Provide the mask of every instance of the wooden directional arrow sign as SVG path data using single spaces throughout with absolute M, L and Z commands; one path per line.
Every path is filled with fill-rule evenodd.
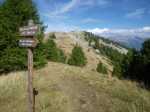
M 34 34 L 36 34 L 38 30 L 38 26 L 36 25 L 32 25 L 34 26 L 28 26 L 22 27 L 19 29 L 21 37 L 22 36 L 27 37 L 32 37 L 36 35 Z
M 26 47 L 29 48 L 27 47 L 32 48 L 36 47 L 37 43 L 38 43 L 37 39 L 29 38 L 22 38 L 24 39 L 20 39 L 19 42 L 19 46 L 22 47 Z

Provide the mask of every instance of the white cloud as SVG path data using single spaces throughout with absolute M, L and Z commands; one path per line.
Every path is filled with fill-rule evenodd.
M 150 26 L 145 26 L 147 27 L 132 29 L 112 29 L 104 28 L 100 29 L 102 28 L 89 29 L 86 31 L 91 32 L 95 34 L 98 34 L 104 36 L 110 36 L 114 35 L 112 36 L 116 35 L 129 36 L 139 36 L 143 38 L 145 38 L 150 37 Z
M 51 11 L 47 11 L 46 14 L 46 16 L 52 18 L 50 17 L 55 17 L 56 15 L 56 17 L 61 15 L 65 15 L 63 14 L 67 13 L 71 11 L 78 6 L 77 3 L 78 5 L 80 0 L 72 0 L 66 3 L 59 3 L 55 4 L 55 8 Z
M 56 6 L 52 8 L 51 11 L 49 11 L 50 9 L 42 13 L 41 12 L 41 16 L 48 18 L 48 19 L 58 21 L 70 18 L 67 14 L 66 16 L 66 13 L 69 13 L 74 10 L 79 10 L 81 13 L 81 9 L 87 9 L 91 7 L 93 7 L 97 5 L 101 6 L 105 6 L 110 3 L 108 1 L 110 0 L 70 0 L 70 1 L 65 3 L 61 3 L 57 2 L 58 3 L 54 5 Z M 95 23 L 100 21 L 92 18 L 88 18 L 84 20 L 81 20 L 82 23 Z
M 79 2 L 79 0 L 71 0 L 71 1 L 63 5 L 59 10 L 58 12 L 58 10 L 54 13 L 58 14 L 57 13 L 61 14 L 59 13 L 64 13 L 68 12 L 74 8 L 75 6 L 76 8 L 76 6 Z
M 129 13 L 125 15 L 125 17 L 130 18 L 142 18 L 145 13 L 146 9 L 145 11 L 145 8 L 142 8 L 138 9 L 134 10 L 136 11 L 130 12 Z
M 82 5 L 89 6 L 94 6 L 99 5 L 100 6 L 104 6 L 109 4 L 109 0 L 80 0 L 80 5 L 84 6 Z
M 142 30 L 146 32 L 150 32 L 150 27 L 148 25 L 146 28 L 145 26 Z
M 108 0 L 70 0 L 72 1 L 62 4 L 58 5 L 51 14 L 51 15 L 55 15 L 67 13 L 73 10 L 74 9 L 82 7 L 82 8 L 85 7 L 94 6 L 99 5 L 100 6 L 104 6 L 110 3 L 109 2 Z
M 91 32 L 95 34 L 101 34 L 111 31 L 107 28 L 102 28 L 104 29 L 97 28 L 93 29 L 89 29 L 86 31 Z

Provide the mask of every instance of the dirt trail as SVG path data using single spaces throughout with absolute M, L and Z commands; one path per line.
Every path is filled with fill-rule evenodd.
M 45 71 L 50 73 L 50 71 L 56 75 L 54 75 L 52 74 L 48 76 L 45 76 L 44 79 L 47 82 L 51 81 L 51 85 L 49 86 L 48 87 L 50 90 L 51 91 L 55 91 L 61 95 L 60 100 L 63 95 L 63 101 L 61 101 L 62 105 L 64 104 L 65 109 L 64 112 L 99 112 L 103 111 L 101 107 L 102 102 L 98 92 L 94 86 L 89 82 L 84 79 L 86 79 L 85 77 L 89 77 L 88 74 L 83 73 L 88 69 L 84 68 L 82 70 L 82 68 L 65 66 L 60 64 L 54 63 L 50 63 L 49 62 L 48 67 L 39 72 L 43 72 L 42 73 L 46 70 L 45 69 L 48 71 Z M 94 73 L 93 75 L 95 76 L 95 72 L 90 71 L 92 72 L 90 73 Z M 74 75 L 70 74 L 73 72 L 74 72 Z M 97 77 L 99 77 L 99 74 L 97 74 Z M 39 90 L 41 91 L 45 90 L 43 89 Z M 49 69 L 49 70 L 46 69 L 50 68 Z M 46 88 L 47 88 L 47 86 L 45 87 Z M 72 69 L 74 68 L 74 70 Z M 45 74 L 47 74 L 46 72 Z M 82 75 L 83 77 L 81 77 Z M 64 102 L 65 100 L 65 104 Z M 71 70 L 71 73 L 70 72 Z
M 71 112 L 99 112 L 99 106 L 96 104 L 98 104 L 98 100 L 96 96 L 96 92 L 93 88 L 88 85 L 88 83 L 84 82 L 79 79 L 78 79 L 71 77 L 65 77 L 62 81 L 61 79 L 61 84 L 60 86 L 63 91 L 63 93 L 68 95 L 69 100 L 71 109 Z

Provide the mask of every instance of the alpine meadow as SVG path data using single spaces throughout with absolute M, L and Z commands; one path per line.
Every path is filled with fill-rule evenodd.
M 150 15 L 149 0 L 143 0 L 141 1 L 133 0 L 68 0 L 0 0 L 0 112 L 150 112 L 150 20 L 149 22 Z

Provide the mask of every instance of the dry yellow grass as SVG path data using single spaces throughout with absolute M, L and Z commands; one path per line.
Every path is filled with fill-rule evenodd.
M 134 82 L 122 80 L 118 80 L 117 78 L 110 78 L 106 75 L 100 74 L 96 72 L 96 66 L 99 61 L 103 62 L 108 68 L 111 75 L 113 67 L 105 57 L 96 54 L 94 50 L 88 47 L 87 43 L 82 38 L 78 39 L 74 38 L 76 35 L 72 33 L 55 33 L 57 38 L 55 40 L 58 46 L 64 50 L 67 55 L 69 55 L 72 49 L 77 42 L 83 49 L 87 58 L 88 63 L 87 63 L 86 67 L 81 68 L 62 64 L 60 63 L 55 63 L 49 62 L 45 68 L 38 70 L 34 71 L 34 86 L 39 92 L 38 96 L 36 96 L 36 112 L 150 112 L 150 92 L 136 86 L 138 85 Z M 27 93 L 26 88 L 27 72 L 15 72 L 0 77 L 0 112 L 27 112 Z M 48 37 L 44 40 L 46 41 Z
M 150 112 L 150 92 L 141 88 L 137 87 L 136 83 L 129 81 L 125 81 L 119 80 L 115 78 L 109 79 L 108 77 L 98 73 L 94 71 L 88 70 L 86 68 L 82 68 L 70 66 L 58 63 L 52 63 L 50 62 L 45 68 L 38 70 L 34 72 L 34 86 L 39 92 L 38 96 L 36 96 L 36 112 Z M 26 112 L 27 107 L 26 92 L 26 80 L 27 72 L 15 72 L 17 73 L 12 73 L 5 76 L 0 76 L 0 112 Z

